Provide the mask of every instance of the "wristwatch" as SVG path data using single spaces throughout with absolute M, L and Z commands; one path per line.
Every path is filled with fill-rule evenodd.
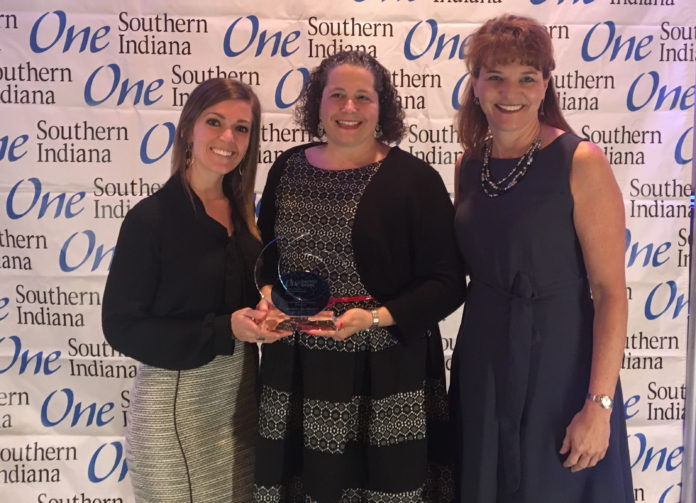
M 596 395 L 591 393 L 587 393 L 586 399 L 590 400 L 599 404 L 602 408 L 607 409 L 612 409 L 613 405 L 613 399 L 607 395 L 602 395 L 604 394 Z
M 370 313 L 372 317 L 372 323 L 370 327 L 368 328 L 372 329 L 375 329 L 379 327 L 379 322 L 380 322 L 377 309 L 371 309 Z

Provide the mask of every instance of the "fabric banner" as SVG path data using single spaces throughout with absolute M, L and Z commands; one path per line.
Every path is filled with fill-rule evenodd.
M 688 297 L 690 168 L 693 142 L 694 70 L 696 59 L 696 4 L 691 0 L 444 0 L 224 1 L 174 2 L 161 0 L 108 2 L 4 0 L 0 9 L 0 479 L 0 501 L 51 503 L 133 502 L 123 443 L 130 388 L 137 364 L 104 343 L 99 321 L 104 283 L 123 216 L 138 200 L 153 193 L 167 178 L 174 128 L 186 97 L 199 82 L 212 77 L 233 77 L 251 85 L 261 98 L 263 119 L 257 201 L 271 164 L 283 150 L 311 139 L 293 122 L 293 108 L 308 74 L 324 57 L 342 49 L 362 49 L 377 57 L 389 70 L 407 114 L 408 130 L 399 146 L 435 166 L 452 192 L 454 162 L 460 150 L 453 118 L 468 75 L 461 57 L 469 35 L 487 18 L 509 12 L 532 16 L 546 25 L 555 44 L 557 67 L 553 76 L 561 107 L 577 133 L 604 148 L 622 189 L 627 219 L 626 252 L 630 317 L 622 371 L 636 502 L 674 503 L 680 500 Z M 445 357 L 451 355 L 461 314 L 457 312 L 443 322 Z

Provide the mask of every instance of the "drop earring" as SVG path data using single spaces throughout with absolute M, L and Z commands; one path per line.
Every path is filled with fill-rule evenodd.
M 379 123 L 375 126 L 374 133 L 374 137 L 376 138 L 380 138 L 382 135 L 382 128 L 380 124 Z
M 185 149 L 185 163 L 187 168 L 191 167 L 192 157 L 192 145 L 189 143 L 187 143 Z

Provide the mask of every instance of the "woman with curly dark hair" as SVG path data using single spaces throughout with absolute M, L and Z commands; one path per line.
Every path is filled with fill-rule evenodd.
M 346 51 L 325 59 L 320 64 L 309 76 L 304 92 L 295 110 L 297 123 L 307 132 L 317 138 L 322 138 L 324 134 L 320 113 L 323 92 L 327 82 L 329 71 L 339 65 L 349 65 L 363 68 L 372 74 L 374 81 L 374 89 L 378 97 L 378 109 L 379 113 L 378 128 L 375 132 L 374 137 L 379 142 L 395 142 L 401 139 L 405 133 L 404 116 L 398 97 L 398 93 L 392 84 L 389 72 L 380 63 L 367 53 L 356 51 Z
M 301 270 L 303 255 L 319 256 L 325 265 L 331 294 L 347 301 L 334 303 L 335 327 L 328 330 L 297 328 L 291 335 L 263 348 L 255 501 L 392 501 L 396 502 L 449 501 L 453 495 L 448 443 L 448 411 L 445 396 L 444 361 L 438 322 L 461 303 L 463 282 L 453 235 L 453 207 L 440 175 L 424 162 L 397 148 L 386 145 L 401 138 L 404 132 L 403 113 L 387 70 L 369 55 L 359 52 L 341 52 L 324 60 L 312 73 L 296 113 L 299 124 L 323 142 L 296 147 L 284 153 L 274 164 L 267 178 L 258 221 L 264 244 L 276 240 L 281 261 Z M 270 286 L 263 286 L 259 309 L 273 310 Z

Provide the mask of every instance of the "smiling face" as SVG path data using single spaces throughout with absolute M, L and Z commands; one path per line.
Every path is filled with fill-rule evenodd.
M 491 68 L 483 67 L 473 83 L 474 95 L 479 99 L 481 108 L 487 118 L 490 129 L 493 134 L 523 131 L 530 128 L 539 128 L 538 110 L 545 95 L 548 84 L 548 79 L 544 79 L 541 71 L 533 67 L 515 62 L 503 65 L 495 65 Z
M 191 177 L 221 177 L 235 169 L 246 153 L 249 143 L 252 120 L 252 109 L 250 104 L 246 101 L 234 99 L 220 102 L 205 109 L 195 121 L 189 142 L 192 146 L 192 152 L 190 172 Z
M 319 115 L 325 130 L 328 143 L 343 147 L 355 147 L 369 144 L 374 141 L 374 132 L 379 119 L 379 97 L 374 88 L 374 76 L 370 71 L 362 67 L 346 64 L 336 66 L 330 70 L 327 76 L 327 82 L 323 90 Z

